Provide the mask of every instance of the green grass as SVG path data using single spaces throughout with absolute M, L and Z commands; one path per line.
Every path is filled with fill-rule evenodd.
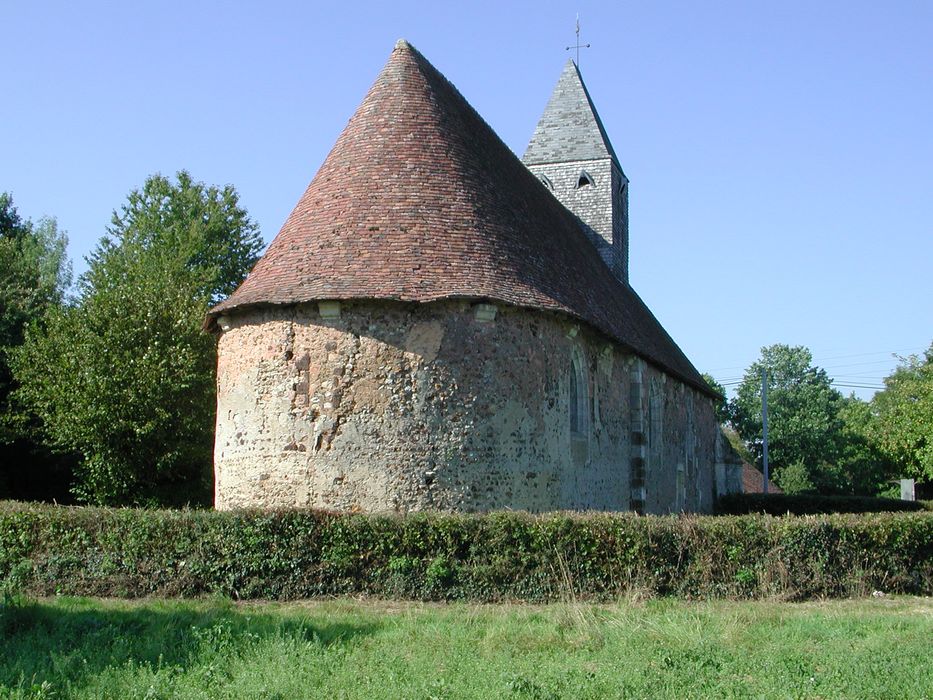
M 872 698 L 933 698 L 933 598 L 892 598 L 808 603 L 632 601 L 606 606 L 562 604 L 547 606 L 507 605 L 486 606 L 340 601 L 284 604 L 235 604 L 224 600 L 135 602 L 62 598 L 11 603 L 0 608 L 0 697 L 9 698 L 435 698 Z

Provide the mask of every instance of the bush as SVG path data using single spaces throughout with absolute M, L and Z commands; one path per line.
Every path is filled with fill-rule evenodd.
M 699 598 L 812 597 L 858 595 L 879 590 L 926 595 L 933 593 L 933 513 L 810 516 L 777 518 L 766 515 L 641 517 L 631 514 L 554 514 L 494 513 L 483 515 L 418 514 L 409 516 L 344 515 L 320 511 L 228 512 L 87 508 L 16 504 L 0 502 L 0 581 L 27 595 L 150 596 L 188 597 L 214 593 L 244 599 L 287 599 L 339 595 L 366 595 L 427 600 L 503 601 L 607 600 L 631 593 Z
M 803 494 L 815 491 L 814 485 L 809 468 L 803 461 L 797 461 L 786 466 L 776 475 L 776 479 L 782 491 L 786 494 Z
M 754 513 L 777 515 L 807 515 L 843 513 L 915 512 L 925 510 L 922 502 L 896 499 L 853 496 L 824 496 L 812 494 L 771 494 L 752 493 L 748 494 L 730 494 L 717 499 L 716 512 L 722 515 L 738 515 Z

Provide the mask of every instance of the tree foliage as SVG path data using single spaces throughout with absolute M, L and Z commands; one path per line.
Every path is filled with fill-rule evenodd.
M 8 353 L 23 342 L 26 326 L 42 318 L 49 308 L 61 303 L 70 281 L 70 266 L 66 254 L 67 238 L 58 228 L 55 219 L 43 218 L 37 223 L 20 218 L 10 194 L 0 192 L 0 312 L 0 443 L 8 443 L 17 438 L 22 430 L 25 419 L 10 406 L 8 400 L 12 385 L 12 377 L 8 363 Z
M 48 312 L 62 303 L 71 279 L 71 268 L 66 253 L 67 238 L 59 229 L 55 218 L 42 218 L 36 222 L 19 216 L 10 194 L 0 193 L 0 444 L 3 454 L 0 469 L 0 498 L 41 499 L 67 499 L 73 456 L 52 453 L 42 442 L 39 419 L 31 412 L 11 399 L 15 383 L 10 366 L 10 354 L 22 344 L 28 326 L 41 322 Z
M 877 417 L 873 409 L 873 404 L 859 399 L 853 395 L 844 399 L 839 416 L 842 422 L 841 433 L 839 437 L 839 453 L 833 475 L 833 481 L 837 486 L 837 490 L 847 494 L 866 495 L 880 494 L 888 490 L 890 480 L 897 476 L 898 469 L 895 463 L 881 448 L 874 436 L 877 422 Z
M 912 472 L 920 475 L 924 445 L 929 445 L 933 418 L 933 383 L 929 352 L 926 364 L 913 357 L 887 381 L 888 388 L 869 403 L 852 396 L 844 397 L 835 389 L 825 371 L 813 365 L 810 351 L 802 347 L 773 345 L 762 349 L 761 358 L 749 368 L 730 406 L 732 423 L 743 437 L 760 465 L 762 453 L 761 370 L 766 367 L 768 377 L 769 461 L 777 482 L 786 493 L 818 492 L 824 494 L 855 495 L 875 495 L 889 490 L 889 481 L 904 470 L 897 465 L 914 458 Z M 928 402 L 923 408 L 924 385 Z
M 772 471 L 781 487 L 781 469 L 802 462 L 811 472 L 804 478 L 799 467 L 794 469 L 794 483 L 806 483 L 807 478 L 821 491 L 836 490 L 819 477 L 822 465 L 834 464 L 839 455 L 839 435 L 843 425 L 839 414 L 844 397 L 831 386 L 831 380 L 823 369 L 813 366 L 811 352 L 803 347 L 778 344 L 762 348 L 760 359 L 748 368 L 732 403 L 732 421 L 748 444 L 760 465 L 762 454 L 762 417 L 761 372 L 766 369 L 768 385 L 769 455 Z
M 933 480 L 933 343 L 923 356 L 916 355 L 905 358 L 893 374 L 885 379 L 885 389 L 874 396 L 872 406 L 878 418 L 870 432 L 881 450 L 910 476 L 925 480 Z
M 201 328 L 205 312 L 213 301 L 235 288 L 257 259 L 262 244 L 258 232 L 232 187 L 208 187 L 180 171 L 175 182 L 156 174 L 130 195 L 88 261 L 90 267 L 80 280 L 76 304 L 50 312 L 47 324 L 32 329 L 14 359 L 14 371 L 20 383 L 19 396 L 41 417 L 50 441 L 61 449 L 77 449 L 83 457 L 74 491 L 82 501 L 104 504 L 205 502 L 208 498 L 215 401 L 215 343 Z

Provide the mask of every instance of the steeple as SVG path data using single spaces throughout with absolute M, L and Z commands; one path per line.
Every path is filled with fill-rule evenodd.
M 577 66 L 572 60 L 568 60 L 550 98 L 523 157 L 523 162 L 583 224 L 591 241 L 619 280 L 628 283 L 628 182 Z

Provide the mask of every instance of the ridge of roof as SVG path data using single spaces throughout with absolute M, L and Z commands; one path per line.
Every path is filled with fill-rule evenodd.
M 523 162 L 530 165 L 611 158 L 621 172 L 621 165 L 577 66 L 572 59 L 568 59 L 550 97 L 522 158 Z
M 212 327 L 218 315 L 248 306 L 289 305 L 318 300 L 376 299 L 425 303 L 450 298 L 477 298 L 523 307 L 562 312 L 584 321 L 624 347 L 712 397 L 713 392 L 634 291 L 617 280 L 587 238 L 577 219 L 546 189 L 441 73 L 407 42 L 398 41 L 386 65 L 262 258 L 233 294 L 207 312 L 206 327 Z

